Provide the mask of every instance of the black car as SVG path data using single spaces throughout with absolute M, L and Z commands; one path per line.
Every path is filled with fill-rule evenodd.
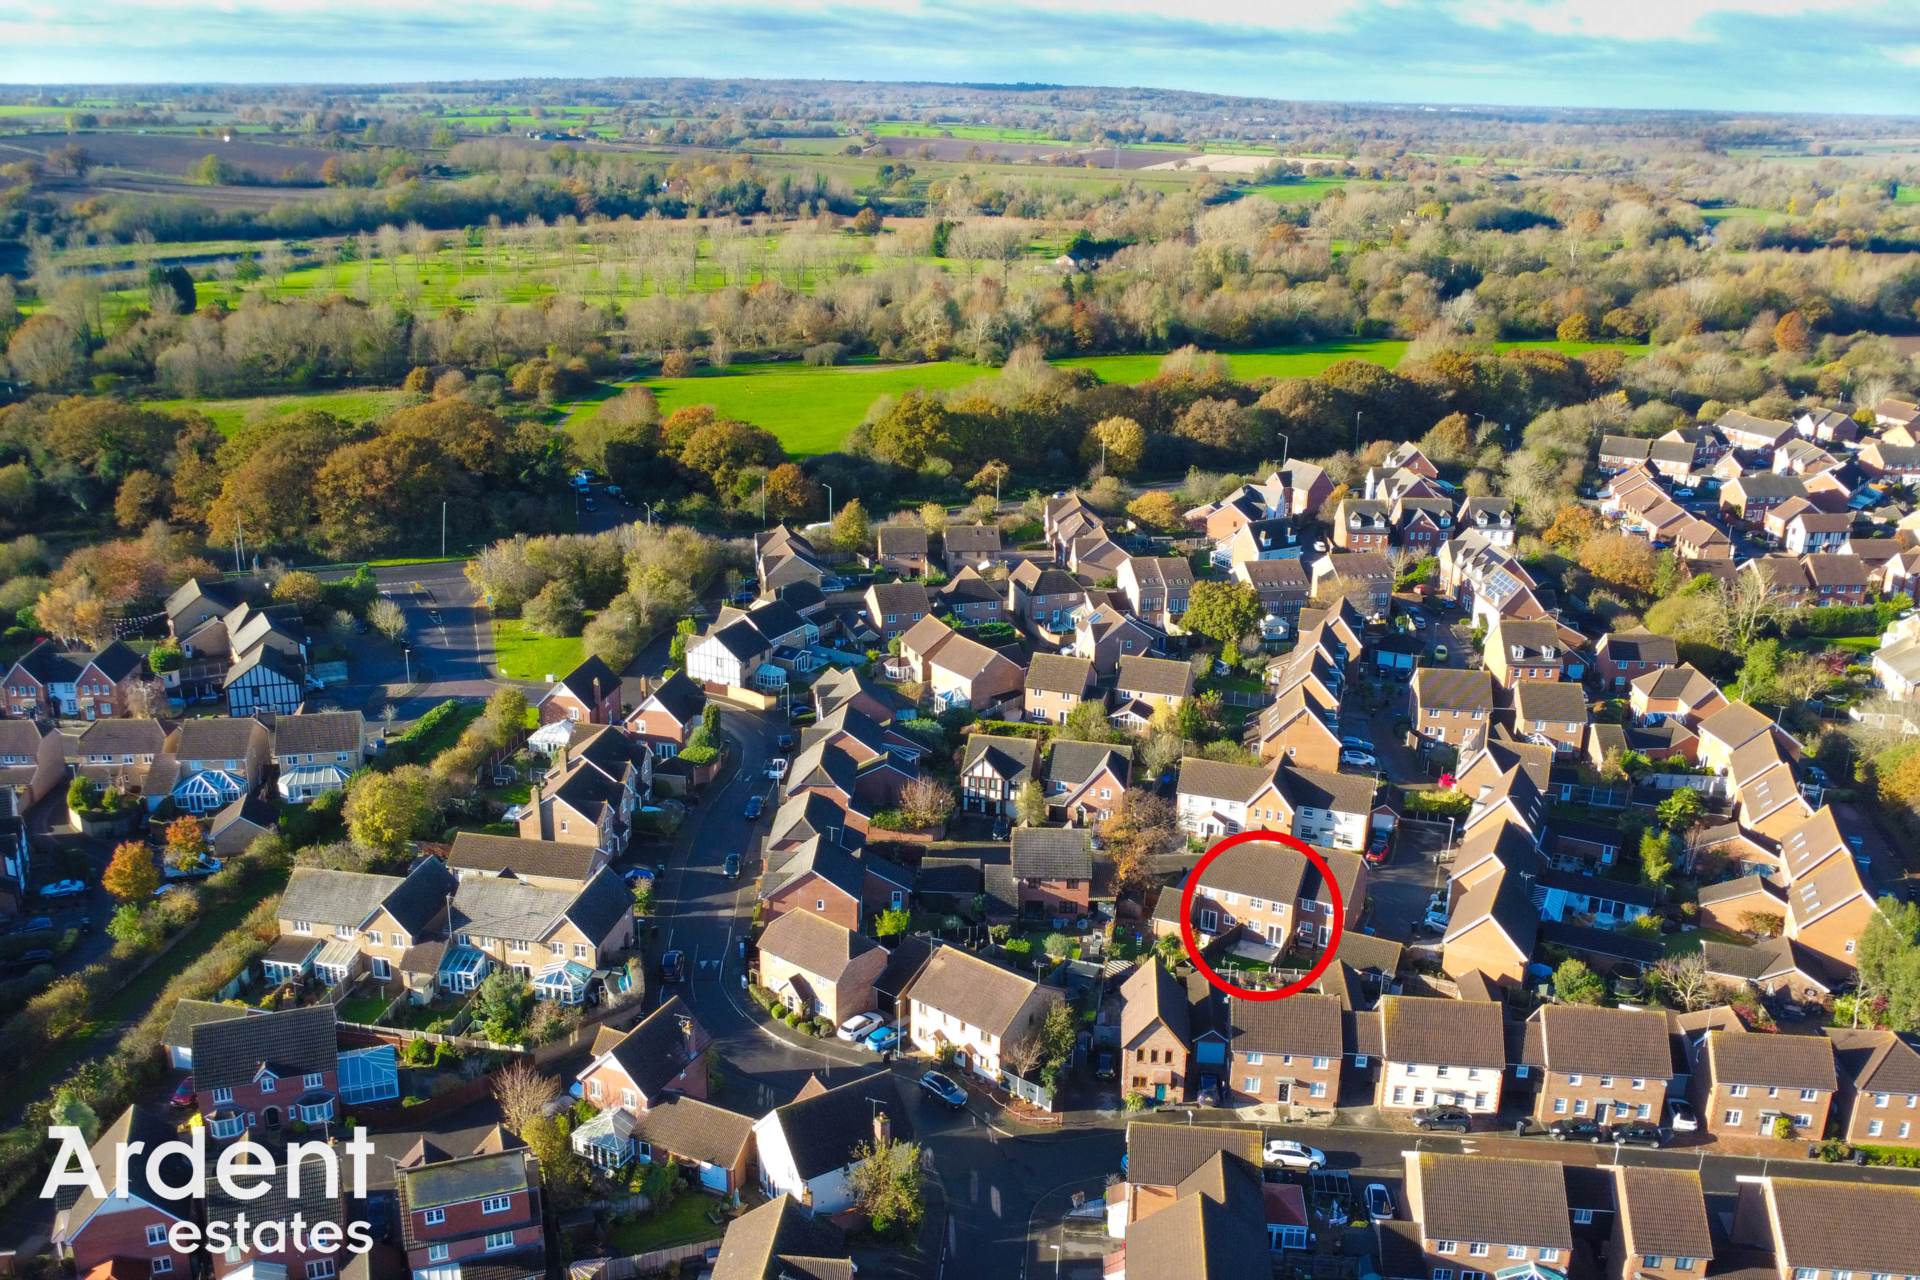
M 1116 1055 L 1112 1049 L 1103 1049 L 1097 1054 L 1094 1074 L 1097 1080 L 1113 1080 L 1117 1075 Z
M 663 955 L 661 963 L 662 979 L 664 983 L 677 983 L 686 981 L 685 954 L 678 950 L 669 950 Z
M 783 733 L 777 736 L 776 744 L 778 751 L 783 754 L 787 753 L 794 747 L 796 740 L 792 733 Z
M 1473 1117 L 1467 1111 L 1456 1106 L 1435 1106 L 1420 1109 L 1413 1113 L 1412 1119 L 1417 1128 L 1428 1131 L 1449 1130 L 1465 1133 L 1471 1130 Z
M 1005 815 L 995 816 L 992 826 L 991 838 L 996 841 L 1003 841 L 1010 838 L 1010 825 Z
M 1665 1133 L 1658 1125 L 1640 1121 L 1633 1121 L 1611 1127 L 1608 1139 L 1617 1144 L 1658 1148 L 1665 1143 Z
M 1558 1141 L 1585 1141 L 1598 1144 L 1605 1138 L 1605 1128 L 1596 1120 L 1590 1117 L 1571 1117 L 1551 1122 L 1547 1127 L 1547 1133 Z

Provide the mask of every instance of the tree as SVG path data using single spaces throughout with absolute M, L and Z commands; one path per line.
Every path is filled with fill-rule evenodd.
M 1606 995 L 1605 983 L 1587 964 L 1575 958 L 1569 958 L 1561 963 L 1554 973 L 1553 982 L 1556 996 L 1562 1003 L 1593 1005 L 1600 1004 Z
M 1880 1020 L 1890 1029 L 1906 1033 L 1920 1028 L 1920 904 L 1902 903 L 1890 897 L 1882 897 L 1862 933 L 1857 958 L 1859 969 L 1858 987 L 1860 999 L 1884 1003 L 1885 1011 Z
M 349 834 L 356 843 L 379 854 L 394 858 L 404 852 L 411 841 L 423 833 L 437 813 L 434 782 L 426 770 L 418 765 L 406 765 L 384 773 L 370 771 L 357 774 L 348 784 L 343 811 Z
M 1665 828 L 1683 837 L 1706 815 L 1705 802 L 1697 791 L 1690 787 L 1680 787 L 1656 806 L 1656 818 Z
M 771 469 L 765 481 L 767 510 L 770 519 L 781 521 L 799 518 L 816 509 L 822 497 L 820 486 L 811 480 L 797 464 L 785 462 Z
M 1056 962 L 1065 960 L 1071 952 L 1071 943 L 1064 933 L 1054 931 L 1049 933 L 1042 939 L 1042 949 L 1048 958 Z
M 1717 985 L 1711 976 L 1703 954 L 1697 952 L 1686 955 L 1667 957 L 1655 963 L 1649 974 L 1657 988 L 1664 991 L 1672 1002 L 1684 1011 L 1693 1011 L 1708 1007 L 1718 1000 Z
M 873 451 L 880 458 L 910 469 L 918 469 L 931 457 L 944 453 L 950 442 L 949 412 L 939 400 L 925 391 L 915 389 L 908 391 L 885 408 L 871 423 L 869 429 Z
M 1040 1034 L 1043 1045 L 1042 1084 L 1049 1089 L 1055 1089 L 1060 1072 L 1071 1059 L 1077 1041 L 1078 1025 L 1072 1006 L 1063 999 L 1051 1002 L 1041 1025 Z
M 911 825 L 917 828 L 935 828 L 944 823 L 954 810 L 956 801 L 952 788 L 927 775 L 920 775 L 903 786 L 899 798 L 899 807 Z
M 864 506 L 857 498 L 844 504 L 832 521 L 829 532 L 829 540 L 832 546 L 841 551 L 852 553 L 862 551 L 871 546 L 873 539 L 871 522 Z
M 1236 646 L 1240 638 L 1253 632 L 1258 626 L 1263 613 L 1257 592 L 1251 585 L 1233 581 L 1202 580 L 1194 583 L 1189 593 L 1188 608 L 1181 622 L 1184 628 L 1215 640 L 1225 649 Z
M 81 337 L 67 322 L 50 311 L 40 311 L 29 317 L 13 334 L 7 346 L 7 360 L 16 374 L 37 390 L 60 390 L 77 380 L 84 364 L 85 353 Z
M 1786 597 L 1771 590 L 1758 573 L 1743 572 L 1734 576 L 1733 584 L 1717 583 L 1713 597 L 1717 608 L 1712 621 L 1715 637 L 1728 650 L 1743 655 L 1764 630 L 1776 626 L 1791 608 Z
M 404 612 L 392 599 L 383 597 L 376 600 L 368 607 L 367 619 L 371 627 L 391 642 L 399 642 L 408 630 Z
M 1186 954 L 1184 941 L 1178 932 L 1169 932 L 1159 937 L 1154 944 L 1154 951 L 1162 963 L 1171 970 Z
M 889 1136 L 862 1142 L 854 1149 L 854 1163 L 847 1176 L 855 1206 L 866 1215 L 878 1235 L 897 1234 L 910 1239 L 918 1230 L 924 1215 L 924 1198 L 921 1149 L 918 1144 L 900 1142 Z
M 1560 507 L 1542 534 L 1542 539 L 1550 546 L 1566 555 L 1573 555 L 1587 542 L 1605 530 L 1605 526 L 1596 512 L 1584 504 L 1570 503 Z
M 519 1134 L 538 1163 L 543 1190 L 555 1201 L 557 1207 L 572 1207 L 582 1201 L 592 1184 L 592 1169 L 572 1147 L 566 1130 L 558 1118 L 540 1115 L 528 1121 Z
M 1119 806 L 1101 826 L 1100 831 L 1113 865 L 1116 896 L 1142 893 L 1155 880 L 1155 858 L 1173 848 L 1178 839 L 1178 826 L 1172 802 L 1150 790 L 1137 788 L 1126 792 Z
M 996 459 L 988 461 L 980 466 L 968 483 L 967 488 L 984 495 L 997 495 L 1000 487 L 1010 477 L 1010 469 L 1007 464 Z
M 295 570 L 284 574 L 273 584 L 272 597 L 276 602 L 294 605 L 306 616 L 314 616 L 323 606 L 325 599 L 325 587 L 315 575 L 307 571 Z
M 882 229 L 883 221 L 881 216 L 875 208 L 870 205 L 861 208 L 851 220 L 850 228 L 854 234 L 865 236 L 877 236 Z
M 1015 797 L 1015 811 L 1017 820 L 1022 826 L 1039 827 L 1045 824 L 1048 806 L 1044 789 L 1039 781 L 1030 779 L 1017 790 Z
M 1606 532 L 1588 539 L 1577 549 L 1576 562 L 1596 579 L 1638 595 L 1650 594 L 1654 585 L 1656 558 L 1651 544 L 1643 538 L 1623 532 Z
M 1573 313 L 1562 319 L 1556 328 L 1556 338 L 1563 342 L 1586 342 L 1592 337 L 1591 326 L 1586 315 L 1582 313 Z
M 1142 524 L 1152 529 L 1166 531 L 1178 529 L 1183 524 L 1183 516 L 1177 501 L 1170 492 L 1163 490 L 1151 490 L 1135 498 L 1126 508 L 1127 512 Z
M 1796 354 L 1803 354 L 1812 348 L 1812 335 L 1806 320 L 1799 310 L 1790 310 L 1777 321 L 1771 333 L 1775 347 L 1781 351 Z
M 527 1018 L 532 1009 L 534 994 L 527 978 L 515 970 L 501 969 L 489 974 L 476 989 L 472 1002 L 473 1022 L 482 1028 L 489 1039 L 499 1044 L 519 1044 L 524 1038 Z
M 903 935 L 911 925 L 911 913 L 902 909 L 888 909 L 879 913 L 874 919 L 873 932 L 875 937 L 882 940 Z
M 48 1112 L 48 1123 L 50 1127 L 72 1127 L 80 1130 L 84 1137 L 91 1143 L 98 1135 L 100 1126 L 96 1112 L 74 1088 L 63 1087 L 56 1094 Z
M 578 592 L 569 581 L 559 578 L 549 581 L 522 609 L 522 620 L 528 629 L 546 636 L 566 637 L 579 635 L 586 621 L 585 607 Z
M 1674 866 L 1672 847 L 1672 838 L 1667 831 L 1651 826 L 1642 832 L 1639 850 L 1641 877 L 1646 884 L 1657 888 L 1664 885 L 1672 873 Z
M 1093 742 L 1106 742 L 1119 740 L 1121 736 L 1109 720 L 1104 702 L 1089 698 L 1079 703 L 1070 711 L 1060 727 L 1059 736 L 1075 740 Z
M 102 885 L 116 898 L 127 903 L 144 903 L 161 884 L 161 876 L 149 847 L 143 841 L 127 840 L 116 846 L 110 862 L 102 876 Z
M 106 927 L 107 934 L 117 943 L 135 950 L 144 950 L 158 945 L 162 937 L 162 925 L 152 910 L 139 904 L 127 902 L 116 908 Z
M 527 1059 L 518 1059 L 495 1075 L 492 1090 L 506 1128 L 515 1135 L 523 1135 L 532 1120 L 543 1115 L 547 1106 L 559 1096 L 559 1086 L 553 1078 L 542 1073 Z
M 167 483 L 152 471 L 142 468 L 129 472 L 123 481 L 114 502 L 115 521 L 121 528 L 130 531 L 142 528 L 166 508 Z
M 191 815 L 183 815 L 167 825 L 165 832 L 166 857 L 169 863 L 178 869 L 187 870 L 199 865 L 203 856 L 204 844 L 204 832 L 199 820 Z
M 1104 464 L 1105 473 L 1122 477 L 1133 474 L 1139 466 L 1147 444 L 1146 432 L 1140 423 L 1129 417 L 1113 416 L 1097 421 L 1082 439 L 1081 460 L 1089 464 Z

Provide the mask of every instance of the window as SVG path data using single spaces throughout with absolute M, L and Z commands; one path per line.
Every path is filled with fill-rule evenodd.
M 1643 1090 L 1646 1086 L 1646 1080 L 1643 1078 L 1634 1078 L 1631 1082 L 1631 1087 L 1636 1091 Z
M 324 1087 L 324 1073 L 308 1073 L 303 1076 L 303 1087 L 311 1089 Z
M 1260 1090 L 1261 1084 L 1260 1078 L 1255 1076 L 1247 1076 L 1243 1078 L 1242 1092 L 1257 1096 Z
M 482 1213 L 489 1215 L 508 1211 L 511 1206 L 511 1196 L 493 1196 L 483 1199 L 481 1206 Z
M 173 1270 L 173 1259 L 168 1255 L 151 1259 L 149 1271 L 153 1274 L 167 1274 Z
M 231 1088 L 215 1087 L 213 1091 L 213 1100 L 216 1105 L 232 1103 L 233 1099 L 233 1092 Z
M 1485 1242 L 1471 1242 L 1468 1247 L 1468 1255 L 1474 1257 L 1487 1257 L 1490 1252 L 1490 1246 Z
M 637 1096 L 634 1090 L 628 1089 L 622 1090 L 622 1105 L 629 1109 L 634 1109 L 637 1105 Z
M 1576 1225 L 1587 1225 L 1593 1222 L 1593 1210 L 1583 1208 L 1576 1208 L 1571 1211 L 1571 1222 Z
M 1741 1125 L 1743 1112 L 1738 1109 L 1729 1109 L 1724 1112 L 1723 1123 L 1730 1127 Z
M 1612 1088 L 1614 1084 L 1614 1078 L 1610 1075 L 1603 1075 L 1599 1077 L 1598 1083 L 1600 1088 Z
M 1567 1082 L 1569 1086 L 1580 1086 L 1583 1082 L 1583 1075 L 1579 1073 L 1570 1073 Z
M 1890 1095 L 1883 1093 L 1874 1094 L 1873 1103 L 1876 1108 L 1884 1108 L 1888 1106 L 1890 1099 Z
M 1538 1254 L 1539 1260 L 1547 1262 L 1554 1262 L 1558 1260 L 1559 1249 L 1552 1247 L 1548 1247 L 1544 1246 L 1539 1249 Z
M 366 935 L 366 940 L 369 945 L 376 946 L 382 945 L 382 934 L 378 931 L 368 931 Z
M 1248 1065 L 1262 1065 L 1265 1056 L 1259 1052 L 1254 1052 L 1250 1051 L 1245 1054 L 1245 1060 Z
M 1587 1114 L 1588 1108 L 1588 1100 L 1584 1098 L 1580 1098 L 1575 1101 L 1575 1114 L 1583 1116 Z
M 1651 1254 L 1642 1255 L 1642 1265 L 1651 1268 L 1659 1268 L 1663 1263 L 1663 1255 Z
M 327 1280 L 336 1274 L 336 1264 L 332 1258 L 324 1258 L 307 1262 L 305 1268 L 306 1280 Z
M 436 1262 L 446 1261 L 450 1254 L 450 1247 L 445 1244 L 431 1244 L 428 1248 L 428 1255 L 429 1261 Z
M 292 929 L 295 934 L 306 935 L 312 933 L 312 926 L 310 921 L 300 920 L 296 920 L 292 922 Z
M 146 1243 L 150 1246 L 157 1246 L 167 1242 L 167 1230 L 165 1226 L 160 1224 L 151 1224 L 146 1227 Z
M 1881 1120 L 1877 1119 L 1872 1119 L 1868 1125 L 1868 1136 L 1873 1137 L 1878 1137 L 1882 1135 L 1883 1129 L 1883 1124 Z
M 274 1093 L 277 1088 L 277 1078 L 271 1075 L 263 1075 L 259 1081 L 259 1088 L 262 1093 Z
M 229 1138 L 238 1137 L 243 1131 L 245 1127 L 244 1118 L 238 1115 L 215 1119 L 210 1126 L 213 1136 L 217 1138 Z
M 424 1225 L 433 1226 L 444 1224 L 446 1217 L 445 1210 L 441 1208 L 429 1208 L 424 1211 Z
M 1800 1090 L 1800 1100 L 1810 1102 L 1815 1100 L 1817 1096 L 1817 1090 L 1813 1088 L 1804 1088 Z
M 511 1248 L 514 1242 L 514 1233 L 510 1231 L 488 1233 L 485 1239 L 485 1250 L 490 1251 Z
M 1517 1245 L 1509 1245 L 1507 1248 L 1507 1257 L 1511 1259 L 1520 1259 L 1525 1257 L 1526 1250 L 1525 1246 Z
M 1553 1108 L 1554 1113 L 1564 1115 L 1567 1111 L 1567 1100 L 1564 1098 L 1555 1098 Z
M 1457 1242 L 1449 1240 L 1439 1240 L 1434 1243 L 1434 1252 L 1444 1255 L 1452 1255 L 1457 1248 Z
M 1748 1089 L 1746 1085 L 1742 1084 L 1735 1084 L 1730 1086 L 1729 1091 L 1730 1096 L 1738 1098 L 1746 1097 L 1748 1093 Z
M 1686 1271 L 1692 1270 L 1695 1262 L 1695 1258 L 1683 1256 L 1678 1256 L 1673 1259 L 1672 1265 L 1675 1270 Z
M 1431 1280 L 1452 1280 L 1453 1273 L 1450 1268 L 1440 1267 L 1434 1267 L 1431 1272 Z
M 1324 1070 L 1328 1068 L 1329 1064 L 1329 1058 L 1322 1056 L 1317 1056 L 1312 1059 L 1312 1065 L 1315 1070 Z

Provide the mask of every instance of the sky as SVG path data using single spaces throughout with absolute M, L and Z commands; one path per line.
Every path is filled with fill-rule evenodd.
M 1920 115 L 1920 0 L 719 0 L 11 0 L 0 8 L 0 82 L 18 84 L 235 82 L 356 83 L 556 76 L 662 75 L 1148 86 L 1284 99 Z

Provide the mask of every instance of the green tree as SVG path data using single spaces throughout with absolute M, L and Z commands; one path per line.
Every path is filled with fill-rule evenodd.
M 1889 896 L 1880 899 L 1862 934 L 1857 950 L 1859 1000 L 1885 1009 L 1879 1020 L 1890 1029 L 1903 1032 L 1920 1031 L 1920 904 L 1900 902 Z
M 881 912 L 874 918 L 873 931 L 875 938 L 886 939 L 903 935 L 911 925 L 911 914 L 903 909 L 889 909 Z
M 387 772 L 365 771 L 350 779 L 343 811 L 349 834 L 356 843 L 379 854 L 394 858 L 404 852 L 411 841 L 424 833 L 438 812 L 435 783 L 426 770 L 418 765 L 406 765 Z
M 1017 821 L 1023 826 L 1038 827 L 1045 825 L 1048 807 L 1044 788 L 1038 780 L 1029 780 L 1018 789 L 1015 796 L 1015 813 Z
M 1666 883 L 1674 868 L 1672 838 L 1667 831 L 1651 826 L 1642 832 L 1639 849 L 1641 876 L 1645 883 L 1654 887 L 1661 887 Z
M 1252 632 L 1258 627 L 1263 613 L 1257 592 L 1251 585 L 1232 581 L 1202 580 L 1194 584 L 1189 593 L 1187 610 L 1181 623 L 1186 629 L 1208 637 L 1221 644 L 1223 650 L 1236 646 L 1240 638 Z
M 901 1142 L 889 1137 L 870 1142 L 864 1140 L 854 1150 L 854 1163 L 848 1176 L 855 1206 L 865 1213 L 877 1234 L 913 1238 L 924 1216 L 924 1196 L 921 1149 L 918 1144 Z
M 592 1169 L 572 1148 L 564 1118 L 539 1115 L 527 1121 L 520 1136 L 538 1162 L 543 1190 L 555 1201 L 556 1207 L 572 1207 L 582 1202 L 592 1184 Z
M 323 603 L 325 594 L 323 585 L 315 575 L 307 571 L 295 570 L 283 574 L 271 589 L 274 602 L 294 605 L 306 617 L 316 616 Z
M 873 450 L 879 457 L 903 467 L 918 469 L 931 457 L 941 454 L 948 447 L 950 424 L 947 410 L 939 400 L 925 391 L 915 389 L 908 391 L 890 404 L 871 422 L 870 429 Z
M 1115 416 L 1097 421 L 1082 440 L 1081 451 L 1082 462 L 1099 465 L 1104 459 L 1105 472 L 1122 477 L 1133 474 L 1139 467 L 1147 442 L 1146 433 L 1140 423 L 1129 417 Z
M 873 542 L 871 522 L 864 506 L 857 498 L 847 502 L 835 516 L 829 529 L 829 541 L 837 549 L 850 553 L 862 551 L 870 547 Z
M 567 637 L 580 635 L 586 620 L 584 604 L 572 584 L 562 579 L 557 578 L 547 583 L 522 609 L 522 619 L 528 629 L 546 636 Z
M 472 1002 L 473 1020 L 493 1042 L 503 1044 L 518 1044 L 524 1039 L 526 1023 L 533 1006 L 534 994 L 528 980 L 515 970 L 503 969 L 491 973 L 476 989 Z
M 1698 791 L 1688 786 L 1676 789 L 1656 807 L 1656 819 L 1670 831 L 1683 838 L 1706 815 L 1706 805 Z
M 1183 938 L 1176 932 L 1170 932 L 1159 936 L 1154 945 L 1154 952 L 1169 969 L 1186 956 Z
M 1574 958 L 1569 958 L 1561 963 L 1552 976 L 1556 996 L 1561 1002 L 1571 1004 L 1597 1005 L 1603 1001 L 1606 993 L 1605 983 L 1586 963 Z
M 77 1091 L 71 1088 L 62 1088 L 56 1094 L 48 1114 L 48 1125 L 53 1126 L 69 1126 L 79 1129 L 89 1142 L 93 1141 L 99 1134 L 99 1120 L 93 1109 Z

